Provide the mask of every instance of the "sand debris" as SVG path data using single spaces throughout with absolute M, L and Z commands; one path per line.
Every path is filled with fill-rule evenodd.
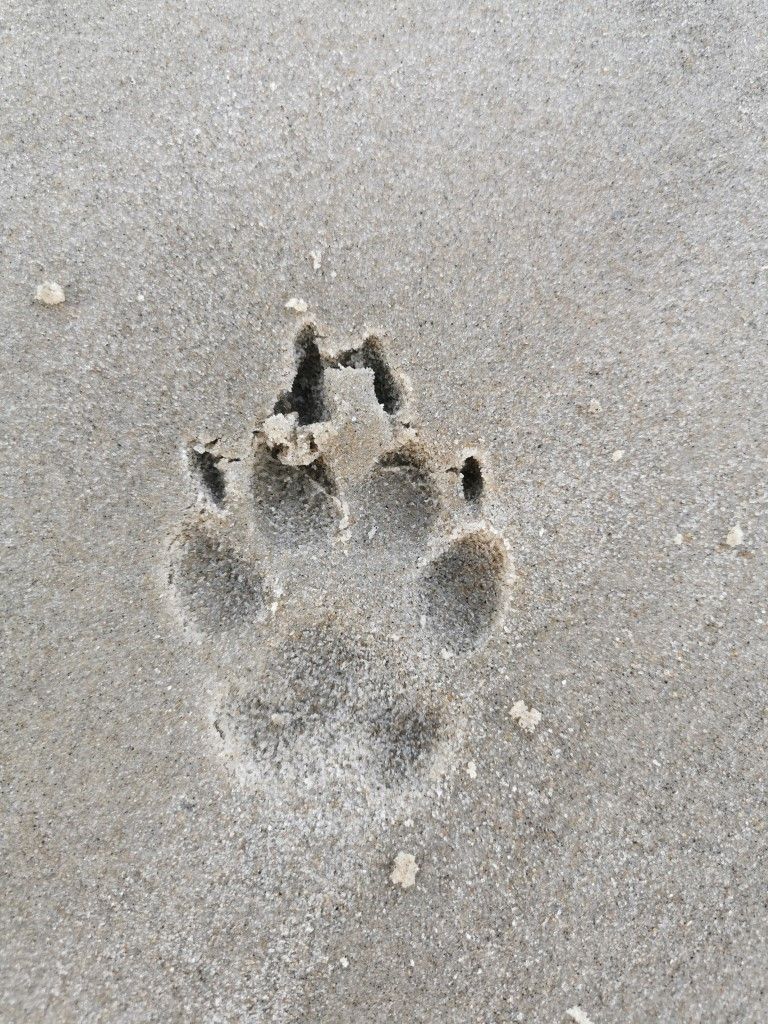
M 299 425 L 297 412 L 286 414 L 275 414 L 267 418 L 263 425 L 264 435 L 268 446 L 283 465 L 302 466 L 309 465 L 318 458 L 319 452 L 312 428 Z
M 323 254 L 323 250 L 321 249 L 310 250 L 310 255 L 312 259 L 313 267 L 314 271 L 319 271 L 321 269 Z
M 476 763 L 470 760 L 467 764 L 465 769 L 468 776 L 474 781 L 477 777 L 477 770 Z
M 588 405 L 588 413 L 593 416 L 598 416 L 603 412 L 602 406 L 599 400 L 592 398 Z
M 300 314 L 305 314 L 309 309 L 307 302 L 300 298 L 296 297 L 291 297 L 285 304 L 285 309 Z
M 739 525 L 735 525 L 728 533 L 724 542 L 730 547 L 737 547 L 743 544 L 744 540 L 744 531 Z
M 566 1014 L 577 1024 L 592 1024 L 592 1022 L 580 1007 L 575 1006 L 566 1010 Z
M 39 285 L 36 290 L 36 300 L 42 304 L 47 305 L 57 305 L 65 302 L 65 294 L 63 289 L 58 283 L 47 281 Z
M 510 717 L 517 722 L 519 728 L 529 734 L 533 733 L 538 725 L 542 716 L 540 712 L 532 707 L 528 707 L 523 700 L 518 700 L 509 711 Z
M 625 454 L 625 450 L 615 450 L 612 454 L 611 458 L 614 463 L 617 463 L 623 459 Z
M 399 851 L 394 860 L 393 867 L 390 877 L 392 883 L 399 886 L 404 889 L 414 886 L 417 873 L 419 869 L 414 856 L 411 854 Z

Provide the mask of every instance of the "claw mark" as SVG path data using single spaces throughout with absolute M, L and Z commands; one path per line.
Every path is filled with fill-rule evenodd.
M 191 468 L 197 480 L 203 495 L 213 502 L 217 506 L 223 506 L 226 490 L 224 472 L 218 467 L 222 457 L 211 452 L 207 446 L 200 444 L 196 444 L 189 450 L 189 460 Z
M 466 501 L 475 503 L 479 502 L 483 492 L 484 486 L 484 482 L 481 464 L 475 456 L 468 456 L 464 461 L 461 471 L 461 481 L 463 494 Z
M 402 405 L 402 392 L 397 382 L 394 374 L 387 363 L 380 340 L 375 336 L 368 337 L 360 348 L 346 353 L 340 358 L 340 365 L 358 368 L 367 368 L 373 371 L 374 377 L 374 389 L 377 400 L 389 415 L 394 415 Z
M 280 397 L 274 407 L 274 413 L 287 415 L 293 412 L 297 412 L 299 425 L 306 425 L 318 422 L 324 419 L 324 390 L 323 385 L 324 367 L 317 343 L 317 337 L 314 327 L 309 325 L 301 331 L 296 340 L 295 347 L 297 358 L 297 368 L 291 390 Z

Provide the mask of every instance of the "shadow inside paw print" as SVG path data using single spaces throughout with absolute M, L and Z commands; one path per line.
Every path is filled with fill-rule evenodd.
M 289 547 L 314 543 L 330 535 L 337 523 L 338 515 L 334 484 L 320 459 L 306 466 L 285 465 L 264 446 L 255 450 L 251 490 L 255 515 L 266 538 L 275 545 Z
M 240 450 L 217 443 L 193 445 L 187 456 L 197 498 L 195 508 L 171 543 L 169 580 L 178 610 L 220 682 L 213 724 L 240 779 L 252 785 L 301 784 L 314 790 L 362 795 L 367 805 L 399 795 L 419 796 L 442 782 L 455 762 L 472 693 L 472 673 L 461 670 L 462 661 L 482 646 L 503 611 L 512 574 L 506 540 L 490 522 L 484 466 L 478 453 L 468 454 L 460 465 L 440 459 L 412 425 L 407 382 L 390 368 L 378 338 L 368 338 L 355 350 L 321 349 L 316 330 L 307 324 L 295 341 L 296 366 L 292 387 L 279 396 L 273 413 Z

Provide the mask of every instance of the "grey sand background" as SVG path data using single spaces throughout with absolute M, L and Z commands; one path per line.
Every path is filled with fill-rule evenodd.
M 280 5 L 264 3 L 44 4 L 11 0 L 0 13 L 3 419 L 3 895 L 1 1016 L 8 1021 L 554 1022 L 578 1004 L 596 1024 L 763 1021 L 768 1013 L 766 898 L 766 266 L 766 6 L 762 3 Z M 336 841 L 331 827 L 299 831 L 238 789 L 209 729 L 214 680 L 180 629 L 163 583 L 168 541 L 190 504 L 181 447 L 200 435 L 239 437 L 270 413 L 298 321 L 283 305 L 296 295 L 336 338 L 385 332 L 391 362 L 411 378 L 420 424 L 444 449 L 474 446 L 488 455 L 519 578 L 512 607 L 472 670 L 481 693 L 470 717 L 464 757 L 478 766 L 475 780 L 458 765 L 450 799 L 405 821 Z M 421 870 L 408 892 L 390 885 L 391 861 L 399 849 L 414 853 Z M 523 735 L 506 713 L 521 698 L 543 713 L 534 736 Z M 61 283 L 68 301 L 47 309 L 33 298 L 42 280 Z M 738 523 L 745 541 L 732 549 L 724 539 Z

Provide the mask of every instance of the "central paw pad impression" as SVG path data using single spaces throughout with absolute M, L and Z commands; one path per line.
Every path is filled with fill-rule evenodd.
M 295 340 L 295 374 L 291 388 L 279 396 L 272 415 L 237 448 L 218 441 L 192 444 L 186 455 L 196 494 L 195 507 L 170 544 L 169 579 L 177 610 L 218 681 L 211 718 L 216 737 L 242 783 L 273 793 L 296 791 L 373 806 L 421 797 L 441 789 L 458 759 L 464 724 L 477 694 L 470 662 L 502 614 L 513 572 L 504 538 L 492 523 L 486 471 L 477 452 L 441 459 L 413 425 L 406 381 L 393 372 L 376 337 L 346 351 L 325 347 L 313 325 L 305 325 Z

